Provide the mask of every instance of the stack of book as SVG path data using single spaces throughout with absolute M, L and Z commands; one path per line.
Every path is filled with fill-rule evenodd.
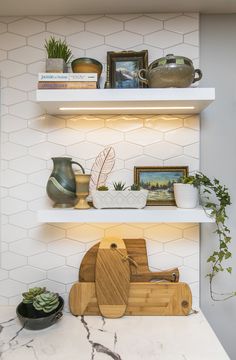
M 38 78 L 38 89 L 95 89 L 98 87 L 97 78 L 97 73 L 39 73 Z

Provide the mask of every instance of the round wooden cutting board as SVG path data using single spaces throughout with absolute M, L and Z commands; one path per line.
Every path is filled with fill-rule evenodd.
M 104 317 L 111 318 L 117 318 L 123 316 L 126 310 L 128 301 L 130 282 L 130 268 L 128 259 L 124 260 L 127 255 L 127 250 L 124 241 L 118 238 L 105 238 L 100 243 L 97 256 L 95 271 L 95 283 L 98 305 L 101 313 Z

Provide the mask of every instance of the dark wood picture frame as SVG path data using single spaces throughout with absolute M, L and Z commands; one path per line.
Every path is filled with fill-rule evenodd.
M 137 72 L 141 69 L 148 67 L 148 50 L 137 51 L 123 51 L 117 52 L 111 51 L 107 52 L 107 71 L 106 88 L 142 88 L 147 86 L 139 80 Z
M 172 167 L 165 166 L 161 167 L 155 166 L 141 166 L 137 167 L 134 167 L 134 183 L 139 185 L 143 188 L 149 190 L 148 200 L 147 201 L 147 205 L 158 206 L 165 205 L 174 206 L 176 205 L 173 192 L 173 183 L 178 177 L 187 176 L 189 172 L 188 166 L 170 166 Z M 158 185 L 158 187 L 160 186 L 159 190 L 155 188 L 156 185 L 151 185 L 149 179 L 149 183 L 147 183 L 147 186 L 142 186 L 143 184 L 144 178 L 147 178 L 150 172 L 150 180 L 158 182 L 159 177 L 159 184 L 161 179 L 163 185 Z M 172 172 L 173 176 L 173 181 L 167 174 Z M 142 180 L 142 173 L 145 173 Z M 162 173 L 163 175 L 162 180 L 160 174 Z M 155 192 L 158 193 L 155 199 Z M 153 190 L 149 188 L 153 186 Z M 156 175 L 156 180 L 155 177 L 155 173 Z

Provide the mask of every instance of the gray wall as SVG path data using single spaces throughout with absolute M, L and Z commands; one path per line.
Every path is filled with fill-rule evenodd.
M 225 291 L 236 290 L 236 14 L 229 15 L 202 15 L 200 22 L 200 63 L 204 76 L 201 82 L 201 87 L 215 87 L 216 91 L 216 101 L 206 110 L 202 113 L 201 120 L 201 170 L 211 177 L 219 178 L 229 188 L 231 196 L 232 204 L 229 210 L 229 219 L 228 224 L 231 229 L 233 238 L 231 248 L 233 254 L 233 258 L 231 262 L 233 269 L 232 275 L 222 274 L 215 280 L 215 289 Z M 216 237 L 211 234 L 212 226 L 207 225 L 203 225 L 201 231 L 202 231 L 201 242 L 201 308 L 229 355 L 231 359 L 236 359 L 236 297 L 224 302 L 214 302 L 210 300 L 209 291 L 209 283 L 205 276 L 208 270 L 206 259 L 217 244 Z

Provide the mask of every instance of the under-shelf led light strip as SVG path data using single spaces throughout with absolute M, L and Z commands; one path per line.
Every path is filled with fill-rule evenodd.
M 84 111 L 110 111 L 115 110 L 113 111 L 120 110 L 130 110 L 128 111 L 137 110 L 135 111 L 140 110 L 193 110 L 196 108 L 193 106 L 155 106 L 153 107 L 60 107 L 59 110 L 62 111 L 79 111 L 77 110 Z

